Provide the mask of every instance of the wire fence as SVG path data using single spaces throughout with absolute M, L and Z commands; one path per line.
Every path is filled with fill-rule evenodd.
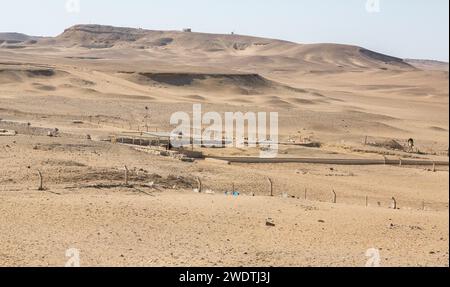
M 139 186 L 150 191 L 155 188 L 160 191 L 169 190 L 189 190 L 207 194 L 222 195 L 229 195 L 239 197 L 279 197 L 289 200 L 296 200 L 368 207 L 410 210 L 433 211 L 448 211 L 450 203 L 423 199 L 405 198 L 393 192 L 391 196 L 382 196 L 369 192 L 351 190 L 347 191 L 341 190 L 332 186 L 328 187 L 320 186 L 298 186 L 294 188 L 271 178 L 259 176 L 253 180 L 224 180 L 224 177 L 219 181 L 205 175 L 194 177 L 172 176 L 162 177 L 156 174 L 147 174 L 132 168 L 124 167 L 98 170 L 94 169 L 84 173 L 80 170 L 74 171 L 73 177 L 57 177 L 47 170 L 31 170 L 27 177 L 32 180 L 32 186 L 28 181 L 20 185 L 13 184 L 7 180 L 0 180 L 0 192 L 9 191 L 20 191 L 26 189 L 40 191 L 48 191 L 52 189 L 63 189 L 67 188 L 80 189 L 92 187 L 101 188 L 126 188 Z
M 432 200 L 405 198 L 393 192 L 391 196 L 382 196 L 374 194 L 373 191 L 369 192 L 351 190 L 346 192 L 332 187 L 318 187 L 300 186 L 294 189 L 269 178 L 245 182 L 239 181 L 231 181 L 226 185 L 207 179 L 202 179 L 202 188 L 210 193 L 218 194 L 233 195 L 234 192 L 240 196 L 255 196 L 278 197 L 294 200 L 350 205 L 370 207 L 411 210 L 434 211 L 445 211 L 449 210 L 449 203 Z

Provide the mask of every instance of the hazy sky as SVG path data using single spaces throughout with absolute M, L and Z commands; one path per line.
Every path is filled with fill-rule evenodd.
M 99 24 L 134 27 L 161 30 L 189 27 L 198 32 L 227 33 L 234 31 L 239 34 L 253 35 L 288 40 L 301 43 L 320 43 L 327 42 L 353 44 L 399 57 L 443 60 L 449 61 L 449 0 L 443 0 L 189 0 L 80 0 L 80 10 L 66 8 L 66 2 L 75 0 L 0 0 L 0 32 L 20 32 L 32 35 L 42 35 L 53 36 L 60 33 L 66 28 L 75 24 Z M 367 1 L 376 3 L 367 7 Z

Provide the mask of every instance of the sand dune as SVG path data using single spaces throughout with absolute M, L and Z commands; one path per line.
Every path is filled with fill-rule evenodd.
M 275 164 L 225 164 L 199 160 L 192 163 L 105 141 L 109 136 L 149 131 L 171 131 L 170 116 L 176 112 L 192 113 L 193 103 L 202 103 L 203 112 L 279 112 L 280 158 L 346 159 L 359 161 L 418 160 L 430 162 L 448 162 L 449 101 L 448 86 L 448 64 L 395 58 L 359 47 L 339 44 L 304 44 L 247 36 L 148 30 L 94 25 L 76 25 L 56 37 L 36 38 L 18 34 L 0 34 L 0 210 L 4 216 L 0 221 L 0 265 L 62 265 L 65 248 L 81 247 L 84 264 L 91 266 L 107 265 L 172 266 L 186 265 L 267 266 L 363 266 L 367 248 L 381 247 L 385 266 L 448 266 L 448 167 L 383 165 L 371 167 L 295 163 Z M 258 157 L 260 150 L 255 148 L 202 149 L 203 153 L 216 157 Z M 204 187 L 215 195 L 193 193 L 197 177 L 202 178 Z M 37 192 L 37 168 L 44 173 L 46 191 Z M 124 164 L 130 168 L 131 187 L 123 185 Z M 275 197 L 268 197 L 268 176 L 274 181 Z M 233 186 L 241 193 L 235 198 L 223 195 Z M 393 196 L 398 199 L 400 210 L 390 208 Z M 338 204 L 331 204 L 332 189 L 338 193 Z M 414 149 L 408 152 L 408 141 L 412 137 L 416 143 Z M 275 228 L 264 225 L 267 218 L 275 219 Z M 60 132 L 57 137 L 47 137 L 56 129 Z
M 333 44 L 325 44 L 303 45 L 285 41 L 237 35 L 222 35 L 199 33 L 186 33 L 174 31 L 154 31 L 150 30 L 93 25 L 78 25 L 65 30 L 61 35 L 51 39 L 43 39 L 38 43 L 68 47 L 78 47 L 102 50 L 107 48 L 118 49 L 151 50 L 162 54 L 181 53 L 194 57 L 209 54 L 215 58 L 222 58 L 230 55 L 237 56 L 243 65 L 260 64 L 282 61 L 286 64 L 307 65 L 318 70 L 328 69 L 330 71 L 344 68 L 356 68 L 403 69 L 410 70 L 415 68 L 400 59 L 384 55 L 358 47 Z
M 281 118 L 284 137 L 297 132 L 299 121 L 292 120 L 292 115 L 301 117 L 301 126 L 317 128 L 317 132 L 324 141 L 338 137 L 346 137 L 347 133 L 332 135 L 331 129 L 314 121 L 330 118 L 331 113 L 348 110 L 358 110 L 366 117 L 364 121 L 350 121 L 345 125 L 351 130 L 358 131 L 354 137 L 365 137 L 360 132 L 367 128 L 366 123 L 373 123 L 373 135 L 387 137 L 394 136 L 424 138 L 426 142 L 434 142 L 437 150 L 445 149 L 448 140 L 435 130 L 424 130 L 418 122 L 425 119 L 430 122 L 428 126 L 448 126 L 447 110 L 443 104 L 448 103 L 448 73 L 440 71 L 422 71 L 400 59 L 353 46 L 333 44 L 298 44 L 284 41 L 236 35 L 222 35 L 168 31 L 154 31 L 93 25 L 80 25 L 69 28 L 56 38 L 40 38 L 37 44 L 27 46 L 23 49 L 0 54 L 0 81 L 3 86 L 3 94 L 10 96 L 18 87 L 28 91 L 22 97 L 35 96 L 42 92 L 61 97 L 60 90 L 73 101 L 104 101 L 122 96 L 124 100 L 151 100 L 153 104 L 195 101 L 212 104 L 229 105 L 231 110 L 244 106 L 248 109 L 255 107 L 268 107 L 283 111 Z M 393 120 L 406 117 L 409 121 L 407 125 L 397 120 L 380 121 L 372 120 L 373 115 L 390 116 Z M 414 104 L 418 112 L 410 116 L 407 107 Z M 306 115 L 313 112 L 321 116 L 301 116 L 295 109 Z M 166 122 L 165 115 L 157 122 Z M 380 129 L 383 125 L 395 128 Z M 427 140 L 435 135 L 436 140 Z M 133 109 L 139 109 L 137 102 Z M 38 52 L 41 57 L 33 57 Z M 430 110 L 434 110 L 430 119 Z

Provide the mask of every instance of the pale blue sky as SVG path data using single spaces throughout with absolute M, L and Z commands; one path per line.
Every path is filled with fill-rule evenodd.
M 185 0 L 80 0 L 80 13 L 70 13 L 66 11 L 66 0 L 0 0 L 0 32 L 20 32 L 32 35 L 55 36 L 71 25 L 83 23 L 136 27 L 159 30 L 178 29 L 189 27 L 198 32 L 227 33 L 234 31 L 239 34 L 253 35 L 288 40 L 301 43 L 319 43 L 328 42 L 359 45 L 380 52 L 404 58 L 434 59 L 448 61 L 449 57 L 449 0 L 380 0 L 380 11 L 376 13 L 367 13 L 365 0 Z

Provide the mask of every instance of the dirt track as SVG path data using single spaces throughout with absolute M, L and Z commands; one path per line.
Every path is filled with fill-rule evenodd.
M 216 159 L 233 163 L 293 163 L 316 164 L 344 165 L 352 165 L 356 166 L 361 165 L 399 165 L 422 166 L 428 166 L 432 167 L 433 165 L 440 166 L 449 166 L 449 162 L 441 161 L 417 160 L 398 160 L 388 159 L 384 160 L 374 159 L 340 159 L 318 158 L 260 158 L 238 157 L 212 157 Z

